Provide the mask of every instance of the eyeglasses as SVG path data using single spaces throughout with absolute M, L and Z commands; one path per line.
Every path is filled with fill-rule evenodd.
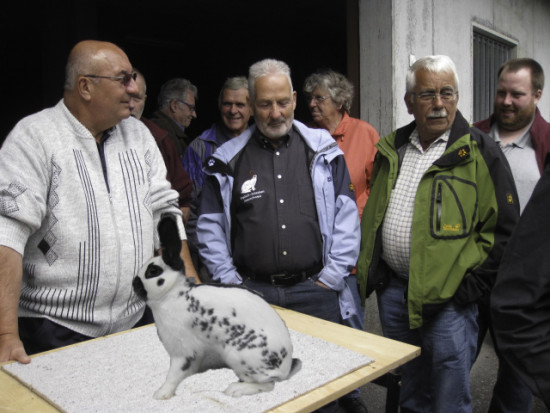
M 137 73 L 135 72 L 133 73 L 126 73 L 121 76 L 105 76 L 89 74 L 83 75 L 85 77 L 92 78 L 111 79 L 109 80 L 119 81 L 123 86 L 127 87 L 133 78 L 134 82 L 137 78 Z
M 196 112 L 196 106 L 188 103 L 183 100 L 177 99 L 176 99 L 178 102 L 182 103 L 188 107 L 191 112 Z
M 421 101 L 426 102 L 431 102 L 435 100 L 438 95 L 443 102 L 453 102 L 458 94 L 458 92 L 450 91 L 444 91 L 439 93 L 431 92 L 422 92 L 417 94 L 412 92 L 411 95 L 416 95 Z
M 315 101 L 315 103 L 319 104 L 331 97 L 327 95 L 326 96 L 316 95 L 307 95 L 306 98 L 307 102 Z

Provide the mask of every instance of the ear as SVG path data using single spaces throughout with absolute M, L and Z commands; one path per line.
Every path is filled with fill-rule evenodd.
M 164 262 L 174 270 L 179 271 L 184 270 L 184 263 L 180 256 L 182 246 L 182 242 L 179 235 L 177 224 L 174 217 L 170 215 L 164 215 L 161 219 L 158 225 L 158 230 L 160 241 L 162 248 L 162 258 Z
M 542 95 L 542 90 L 539 89 L 534 95 L 534 100 L 535 105 L 537 105 L 539 100 L 541 99 Z
M 169 103 L 169 112 L 171 113 L 175 113 L 177 111 L 178 107 L 178 100 L 174 99 L 172 99 Z
M 91 99 L 91 92 L 90 87 L 91 83 L 90 79 L 86 78 L 82 76 L 78 78 L 77 83 L 77 89 L 80 96 L 86 101 L 90 101 Z
M 404 97 L 404 100 L 406 104 L 408 111 L 409 114 L 413 114 L 413 107 L 411 99 L 412 98 L 411 94 L 410 94 L 407 92 Z

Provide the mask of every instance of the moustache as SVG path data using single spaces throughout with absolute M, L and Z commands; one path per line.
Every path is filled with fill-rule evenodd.
M 279 126 L 285 124 L 286 120 L 284 119 L 278 119 L 280 120 L 276 120 L 268 122 L 268 126 Z
M 428 113 L 427 118 L 444 118 L 448 116 L 448 114 L 446 110 L 444 109 L 440 109 L 442 110 L 435 110 Z

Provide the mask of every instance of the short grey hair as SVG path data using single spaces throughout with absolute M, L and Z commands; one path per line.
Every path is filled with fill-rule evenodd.
M 219 94 L 218 99 L 218 105 L 221 109 L 222 104 L 223 92 L 227 89 L 231 90 L 248 89 L 248 79 L 244 76 L 238 76 L 236 77 L 231 77 L 227 78 L 222 87 Z
M 412 93 L 416 84 L 416 73 L 420 70 L 425 70 L 434 73 L 449 73 L 453 74 L 456 91 L 458 91 L 459 81 L 455 64 L 447 55 L 430 55 L 418 59 L 409 69 L 406 76 L 406 93 Z
M 70 53 L 65 69 L 65 75 L 64 90 L 69 91 L 73 90 L 76 86 L 77 81 L 78 77 L 82 74 L 89 73 L 90 67 L 90 59 L 81 52 Z
M 158 98 L 158 105 L 160 109 L 167 107 L 172 100 L 184 99 L 185 95 L 190 91 L 194 94 L 195 99 L 198 99 L 198 90 L 196 86 L 192 84 L 189 80 L 182 78 L 173 78 L 164 83 L 161 87 Z
M 306 78 L 303 90 L 306 95 L 311 95 L 316 87 L 327 91 L 331 99 L 337 106 L 341 106 L 344 111 L 348 113 L 350 112 L 354 95 L 354 88 L 352 84 L 343 74 L 330 70 L 326 70 L 326 71 L 314 73 Z
M 265 59 L 251 65 L 249 69 L 248 83 L 249 85 L 249 94 L 252 103 L 255 98 L 254 91 L 256 79 L 260 77 L 271 75 L 283 75 L 287 77 L 290 87 L 292 93 L 293 89 L 291 78 L 291 74 L 289 66 L 285 63 L 281 61 L 273 59 Z

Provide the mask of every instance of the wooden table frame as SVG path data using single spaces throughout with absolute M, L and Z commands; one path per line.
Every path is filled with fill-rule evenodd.
M 274 413 L 295 413 L 310 412 L 383 375 L 419 355 L 420 348 L 369 333 L 326 321 L 282 308 L 274 307 L 284 320 L 288 328 L 317 337 L 336 344 L 374 359 L 375 361 L 281 405 L 268 411 Z M 26 412 L 57 413 L 60 412 L 44 399 L 4 371 L 0 368 L 0 413 L 9 412 Z M 63 349 L 51 350 L 58 351 Z

